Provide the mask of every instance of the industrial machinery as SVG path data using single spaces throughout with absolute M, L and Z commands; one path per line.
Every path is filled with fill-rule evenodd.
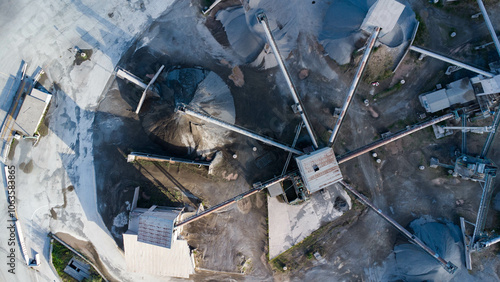
M 465 126 L 467 114 L 462 113 L 462 127 L 457 127 L 462 130 L 462 151 L 455 161 L 453 165 L 441 164 L 437 158 L 431 158 L 431 167 L 443 167 L 449 170 L 453 176 L 479 183 L 482 189 L 482 193 L 477 217 L 475 223 L 468 222 L 462 217 L 460 218 L 465 247 L 466 266 L 470 270 L 472 269 L 471 258 L 471 252 L 478 251 L 495 243 L 500 242 L 500 238 L 492 238 L 484 231 L 488 208 L 492 196 L 494 185 L 494 179 L 496 176 L 497 167 L 487 156 L 500 122 L 500 109 L 497 108 L 492 125 L 486 127 L 489 133 L 481 152 L 478 156 L 472 156 L 467 152 L 466 143 L 466 137 L 467 127 Z M 466 227 L 465 223 L 469 223 L 473 228 L 472 235 L 467 235 Z
M 454 264 L 446 261 L 422 241 L 376 207 L 365 197 L 358 192 L 350 185 L 343 181 L 338 165 L 420 130 L 443 121 L 453 118 L 455 115 L 451 113 L 408 127 L 401 131 L 340 156 L 335 156 L 332 147 L 344 116 L 351 101 L 378 35 L 380 31 L 379 27 L 375 28 L 367 43 L 367 47 L 345 101 L 342 112 L 338 119 L 329 142 L 328 146 L 306 154 L 306 153 L 294 148 L 302 127 L 306 128 L 314 147 L 318 148 L 313 129 L 309 122 L 306 112 L 279 52 L 268 24 L 266 15 L 262 12 L 257 15 L 259 22 L 263 25 L 266 36 L 280 67 L 295 102 L 295 106 L 302 118 L 302 122 L 297 128 L 296 134 L 292 147 L 239 126 L 231 124 L 193 109 L 181 103 L 175 110 L 179 113 L 217 125 L 275 147 L 288 151 L 289 157 L 281 175 L 266 182 L 254 184 L 254 188 L 194 215 L 176 224 L 179 227 L 204 217 L 263 190 L 267 188 L 271 194 L 271 189 L 286 181 L 290 183 L 287 188 L 294 188 L 300 200 L 306 199 L 308 194 L 317 192 L 334 183 L 340 183 L 346 190 L 351 192 L 364 204 L 372 209 L 386 220 L 413 243 L 435 258 L 448 272 L 452 273 L 457 269 Z M 285 173 L 292 154 L 293 154 L 300 170 Z M 314 173 L 321 170 L 323 177 L 316 177 Z M 280 187 L 281 191 L 286 190 Z
M 240 126 L 228 123 L 182 104 L 177 107 L 176 112 L 223 127 L 227 129 L 289 152 L 282 174 L 264 183 L 255 183 L 252 189 L 196 214 L 176 224 L 179 227 L 192 222 L 266 189 L 270 191 L 285 181 L 293 183 L 287 187 L 294 188 L 301 199 L 306 199 L 308 194 L 317 192 L 328 186 L 337 183 L 356 196 L 362 203 L 370 208 L 392 225 L 410 241 L 436 259 L 447 272 L 454 273 L 457 268 L 454 264 L 443 259 L 436 251 L 431 249 L 421 240 L 391 218 L 343 180 L 339 165 L 382 146 L 418 131 L 446 120 L 456 117 L 455 113 L 449 113 L 439 117 L 430 119 L 422 123 L 407 127 L 401 131 L 382 138 L 345 154 L 339 156 L 335 155 L 332 148 L 342 123 L 379 34 L 385 27 L 381 25 L 373 24 L 368 32 L 371 33 L 366 45 L 364 53 L 337 119 L 326 147 L 320 148 L 310 120 L 287 68 L 281 56 L 269 25 L 267 16 L 263 11 L 257 14 L 257 21 L 262 25 L 266 39 L 274 55 L 295 103 L 292 107 L 301 115 L 302 123 L 297 127 L 295 139 L 291 146 L 253 132 Z M 487 209 L 491 196 L 493 179 L 496 175 L 496 165 L 486 158 L 500 120 L 499 110 L 496 111 L 494 122 L 491 127 L 477 128 L 467 127 L 465 122 L 466 116 L 471 112 L 463 110 L 462 118 L 463 122 L 462 127 L 447 129 L 457 129 L 462 130 L 463 139 L 462 146 L 462 154 L 456 161 L 454 166 L 442 164 L 436 159 L 432 162 L 433 166 L 443 166 L 451 170 L 461 177 L 482 183 L 483 193 L 473 235 L 469 237 L 465 235 L 465 220 L 461 219 L 464 238 L 469 240 L 466 244 L 466 251 L 468 258 L 467 266 L 470 270 L 470 251 L 484 248 L 500 241 L 500 237 L 491 239 L 485 236 L 483 232 Z M 489 132 L 487 139 L 480 157 L 473 157 L 467 154 L 465 136 L 467 131 L 474 132 Z M 447 62 L 480 74 L 484 78 L 495 78 L 494 74 L 485 71 L 442 56 L 415 46 L 410 46 L 409 49 Z M 306 128 L 314 150 L 310 152 L 305 152 L 295 148 L 296 143 L 302 127 Z M 287 173 L 288 166 L 293 153 L 294 157 L 300 170 Z M 494 34 L 481 1 L 478 0 L 489 29 Z M 500 54 L 500 45 L 494 42 Z M 317 175 L 313 174 L 322 171 Z
M 492 125 L 484 127 L 467 127 L 466 123 L 468 115 L 464 110 L 462 114 L 462 127 L 444 127 L 444 129 L 457 129 L 462 131 L 462 144 L 461 153 L 452 165 L 441 164 L 436 158 L 431 158 L 431 166 L 436 167 L 440 166 L 450 170 L 455 177 L 459 176 L 464 179 L 479 183 L 482 189 L 480 204 L 475 223 L 469 222 L 462 217 L 460 218 L 460 222 L 465 248 L 466 268 L 472 270 L 471 252 L 477 251 L 500 242 L 500 236 L 491 236 L 485 232 L 485 226 L 489 204 L 492 196 L 497 167 L 487 156 L 490 149 L 500 122 L 500 108 L 497 104 Z M 498 81 L 498 76 L 463 64 L 442 56 L 435 54 L 411 45 L 410 49 L 442 60 L 461 67 L 466 68 L 483 76 L 486 79 L 472 79 L 474 90 L 478 99 L 495 94 L 499 93 L 498 83 L 494 83 L 497 87 L 489 87 L 485 90 L 481 81 L 491 80 Z M 467 150 L 466 132 L 482 133 L 488 132 L 487 138 L 479 155 L 473 157 Z M 478 4 L 494 43 L 496 50 L 500 56 L 500 44 L 483 3 L 482 0 L 477 0 Z M 472 234 L 468 235 L 466 228 L 466 223 L 474 227 Z

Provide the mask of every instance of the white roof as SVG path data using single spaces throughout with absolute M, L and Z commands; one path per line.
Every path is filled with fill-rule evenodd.
M 313 152 L 310 154 L 301 156 L 296 158 L 297 163 L 303 180 L 306 187 L 310 193 L 313 193 L 339 181 L 343 178 L 334 153 L 332 149 L 328 147 Z
M 138 236 L 132 232 L 128 231 L 123 234 L 123 238 L 126 264 L 129 271 L 161 276 L 189 278 L 189 275 L 194 274 L 194 263 L 187 241 L 183 240 L 175 240 L 172 244 L 170 249 L 140 242 L 137 239 Z
M 433 92 L 420 95 L 419 98 L 423 107 L 425 108 L 427 112 L 431 112 L 431 113 L 450 107 L 450 102 L 447 96 L 446 89 L 441 89 Z
M 390 32 L 394 28 L 402 13 L 405 8 L 404 5 L 394 0 L 378 0 L 369 10 L 360 28 L 371 33 L 376 26 L 382 28 L 380 36 Z
M 481 76 L 475 77 L 471 79 L 472 83 L 475 84 L 480 83 L 481 87 L 477 87 L 474 89 L 478 92 L 475 94 L 480 94 L 484 95 L 491 94 L 500 93 L 500 75 L 498 75 L 491 78 L 484 78 Z
M 14 129 L 20 132 L 25 135 L 33 136 L 40 123 L 41 123 L 43 114 L 47 107 L 51 99 L 52 95 L 38 90 L 33 88 L 30 95 L 26 95 L 18 114 L 16 118 L 16 123 Z

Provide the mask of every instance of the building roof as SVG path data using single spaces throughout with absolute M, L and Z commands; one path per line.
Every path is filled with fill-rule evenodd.
M 134 207 L 129 215 L 129 220 L 128 231 L 123 234 L 124 247 L 126 264 L 129 271 L 154 275 L 161 276 L 188 278 L 190 274 L 194 274 L 194 262 L 190 248 L 186 241 L 177 239 L 179 228 L 173 229 L 175 222 L 179 216 L 185 216 L 188 214 L 182 214 L 182 208 L 164 207 L 158 207 L 154 206 L 148 209 L 142 208 L 136 208 L 139 190 L 138 186 L 135 191 L 134 198 L 132 205 Z
M 339 181 L 343 178 L 334 153 L 332 149 L 328 147 L 315 151 L 311 154 L 295 157 L 303 180 L 306 187 L 310 193 L 313 193 L 329 186 Z
M 33 136 L 35 132 L 42 120 L 43 115 L 51 99 L 52 95 L 41 91 L 36 89 L 33 89 L 30 94 L 26 96 L 16 118 L 16 124 L 14 130 L 18 131 L 23 134 Z
M 267 189 L 269 193 L 270 197 L 274 197 L 279 195 L 284 194 L 284 191 L 281 183 L 276 183 L 268 187 L 267 188 Z
M 143 243 L 138 241 L 138 235 L 128 230 L 123 236 L 125 255 L 125 260 L 127 265 L 127 269 L 132 272 L 149 274 L 159 276 L 164 276 L 185 278 L 189 278 L 189 275 L 194 274 L 194 263 L 189 246 L 185 240 L 176 240 L 172 243 L 171 248 L 165 248 L 154 245 Z
M 436 91 L 420 95 L 419 98 L 423 107 L 425 108 L 427 112 L 435 112 L 449 107 L 450 105 L 449 101 L 446 94 L 446 90 L 445 89 L 441 89 Z
M 451 83 L 446 86 L 446 92 L 450 105 L 467 103 L 468 102 L 475 100 L 475 95 L 469 78 L 463 78 L 463 79 L 455 81 Z
M 376 27 L 382 28 L 380 36 L 390 32 L 394 28 L 406 6 L 394 0 L 378 0 L 375 4 L 371 6 L 361 26 L 361 29 L 366 30 L 370 32 Z
M 173 240 L 173 236 L 174 222 L 178 216 L 180 212 L 177 210 L 153 211 L 148 211 L 139 216 L 138 241 L 141 242 L 167 248 L 170 248 Z
M 471 79 L 471 81 L 474 85 L 474 88 L 477 94 L 487 95 L 490 94 L 500 93 L 500 75 L 497 75 L 491 78 L 485 78 L 481 76 L 478 76 Z
M 73 257 L 64 269 L 65 274 L 66 273 L 75 279 L 79 281 L 81 281 L 89 278 L 91 274 L 90 271 L 90 265 L 77 259 Z

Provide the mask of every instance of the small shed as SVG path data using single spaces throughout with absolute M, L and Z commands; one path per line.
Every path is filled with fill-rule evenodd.
M 446 93 L 446 89 L 442 89 L 432 92 L 423 94 L 419 96 L 420 102 L 427 112 L 431 112 L 431 113 L 439 111 L 447 108 L 451 106 L 448 98 Z
M 16 119 L 16 123 L 13 129 L 22 135 L 27 136 L 33 136 L 41 122 L 50 102 L 52 95 L 39 90 L 34 88 L 29 95 L 26 95 L 18 113 Z
M 79 281 L 81 281 L 89 278 L 91 274 L 90 271 L 91 266 L 86 263 L 79 260 L 74 257 L 73 257 L 63 271 L 75 279 Z
M 267 188 L 267 189 L 269 193 L 270 197 L 275 197 L 281 195 L 285 193 L 284 191 L 281 183 L 275 183 Z
M 329 186 L 343 179 L 339 166 L 332 148 L 328 147 L 313 152 L 307 155 L 303 155 L 296 158 L 296 161 L 302 178 L 306 187 L 310 193 L 313 193 Z

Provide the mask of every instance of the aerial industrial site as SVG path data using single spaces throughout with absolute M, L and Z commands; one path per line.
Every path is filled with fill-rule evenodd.
M 3 185 L 0 242 L 0 281 L 500 281 L 500 193 L 496 173 L 500 157 L 500 142 L 496 135 L 500 122 L 500 3 L 496 0 L 369 0 L 290 0 L 109 0 L 6 1 L 0 4 L 1 167 Z

